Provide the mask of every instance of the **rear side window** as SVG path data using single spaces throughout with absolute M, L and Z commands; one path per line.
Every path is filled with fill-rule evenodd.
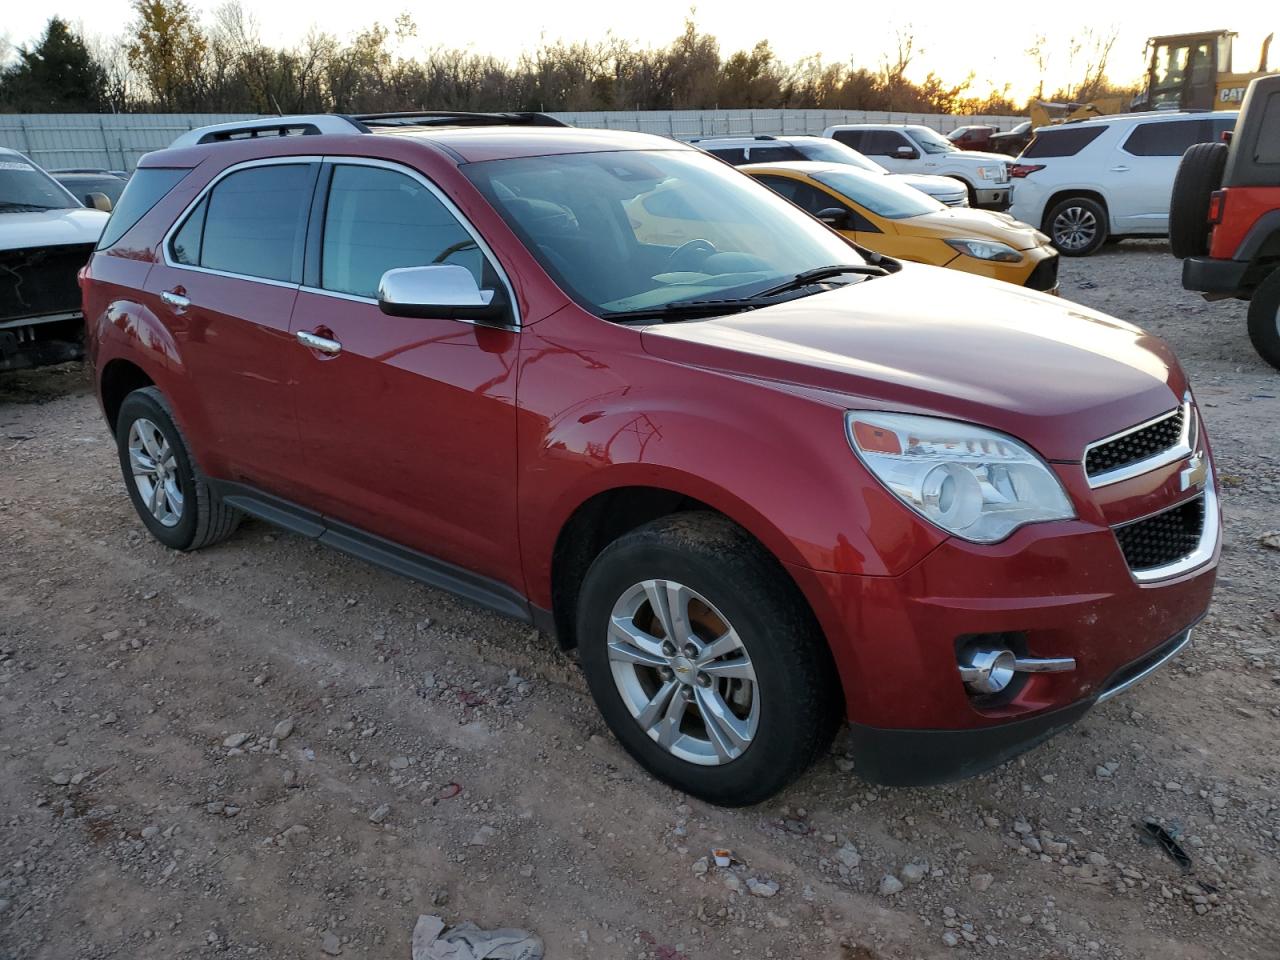
M 831 138 L 854 149 L 866 153 L 861 147 L 866 131 L 860 130 L 835 130 Z
M 744 164 L 746 161 L 746 153 L 744 148 L 715 148 L 708 151 L 713 155 L 735 166 Z
M 1020 156 L 1027 158 L 1057 158 L 1074 156 L 1103 133 L 1105 128 L 1101 126 L 1083 127 L 1062 126 L 1038 129 L 1033 139 Z
M 1258 121 L 1258 136 L 1254 159 L 1258 163 L 1280 163 L 1280 90 L 1269 94 Z
M 1192 145 L 1210 140 L 1213 136 L 1212 126 L 1208 120 L 1193 120 L 1141 123 L 1133 130 L 1122 146 L 1125 151 L 1136 156 L 1151 156 L 1180 157 Z
M 493 286 L 492 278 L 485 276 L 486 259 L 475 240 L 431 190 L 418 181 L 402 173 L 375 167 L 340 164 L 334 168 L 325 217 L 321 263 L 321 286 L 327 290 L 371 298 L 375 297 L 383 274 L 393 268 L 439 264 L 461 265 L 471 271 L 479 286 Z
M 189 173 L 190 169 L 162 168 L 138 168 L 129 180 L 117 202 L 113 206 L 112 212 L 98 243 L 97 250 L 107 249 L 118 241 L 178 183 Z
M 896 131 L 868 131 L 864 139 L 860 152 L 867 155 L 880 156 L 894 156 L 899 147 L 912 147 L 911 142 L 902 134 Z
M 186 220 L 171 242 L 170 253 L 176 262 L 240 275 L 300 283 L 306 225 L 315 173 L 313 164 L 275 164 L 239 170 L 222 179 Z

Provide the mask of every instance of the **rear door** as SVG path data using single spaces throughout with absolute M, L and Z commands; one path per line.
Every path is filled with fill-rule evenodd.
M 195 418 L 211 459 L 204 469 L 224 478 L 243 481 L 277 492 L 289 489 L 298 475 L 297 427 L 286 365 L 293 345 L 288 325 L 301 278 L 307 222 L 319 163 L 316 159 L 292 158 L 257 161 L 235 167 L 219 176 L 165 238 L 162 259 L 150 270 L 145 287 L 150 303 L 177 341 L 175 361 L 186 367 L 180 382 L 192 391 L 181 407 Z
M 515 496 L 515 374 L 520 335 L 518 330 L 487 327 L 456 319 L 394 317 L 381 313 L 375 297 L 383 273 L 391 268 L 440 264 L 464 265 L 487 290 L 506 283 L 486 245 L 437 188 L 414 170 L 382 161 L 334 158 L 320 179 L 304 285 L 297 298 L 288 353 L 297 396 L 307 496 L 327 517 L 522 590 L 517 563 Z M 299 333 L 316 335 L 341 345 L 338 353 L 325 354 L 295 340 Z
M 1191 145 L 1213 139 L 1213 127 L 1210 119 L 1181 119 L 1177 120 L 1155 120 L 1136 124 L 1120 141 L 1104 177 L 1115 232 L 1122 234 L 1162 234 L 1167 232 L 1169 207 L 1173 183 L 1181 157 Z

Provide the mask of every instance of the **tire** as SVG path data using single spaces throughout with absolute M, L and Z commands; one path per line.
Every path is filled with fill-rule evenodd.
M 830 652 L 811 613 L 782 567 L 743 530 L 715 513 L 689 512 L 657 519 L 619 538 L 596 558 L 584 579 L 578 604 L 578 654 L 594 699 L 616 738 L 641 766 L 675 788 L 720 806 L 743 806 L 766 800 L 799 776 L 828 745 L 838 722 L 842 703 Z M 694 644 L 665 655 L 660 648 L 667 633 L 652 614 L 665 599 L 687 614 L 685 635 Z M 707 724 L 702 717 L 728 711 L 730 722 Z M 660 720 L 641 726 L 645 703 Z M 631 624 L 629 635 L 614 627 L 614 622 Z M 639 653 L 645 664 L 627 662 Z
M 151 534 L 165 546 L 182 551 L 200 549 L 224 539 L 234 531 L 242 517 L 241 512 L 223 503 L 195 465 L 187 440 L 173 418 L 171 409 L 164 395 L 155 386 L 132 391 L 122 403 L 117 419 L 116 436 L 119 459 L 126 487 L 138 515 Z M 147 470 L 146 464 L 161 463 L 161 471 Z M 157 502 L 152 495 L 158 487 L 164 495 Z
M 1254 291 L 1248 311 L 1248 327 L 1250 339 L 1258 353 L 1273 367 L 1280 369 L 1280 266 L 1271 272 Z
M 1109 232 L 1108 216 L 1105 207 L 1096 200 L 1081 195 L 1062 200 L 1053 206 L 1044 219 L 1043 231 L 1050 236 L 1053 245 L 1063 256 L 1078 257 L 1091 255 L 1105 243 Z
M 1211 142 L 1192 145 L 1184 154 L 1178 167 L 1172 189 L 1169 220 L 1169 240 L 1172 254 L 1179 259 L 1203 255 L 1208 252 L 1210 226 L 1208 222 L 1210 195 L 1221 187 L 1228 151 L 1227 143 Z

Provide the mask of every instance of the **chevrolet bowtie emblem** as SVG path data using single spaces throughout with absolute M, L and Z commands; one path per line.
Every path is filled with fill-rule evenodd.
M 1180 489 L 1184 491 L 1193 488 L 1203 489 L 1206 485 L 1208 473 L 1205 458 L 1197 452 L 1188 460 L 1186 468 L 1180 472 Z

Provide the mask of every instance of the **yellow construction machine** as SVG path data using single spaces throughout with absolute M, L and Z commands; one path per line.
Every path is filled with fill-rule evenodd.
M 1257 71 L 1234 73 L 1232 60 L 1234 31 L 1218 30 L 1149 38 L 1147 42 L 1148 63 L 1145 89 L 1133 99 L 1119 96 L 1106 97 L 1083 103 L 1055 103 L 1034 100 L 1028 107 L 1033 129 L 1051 124 L 1117 113 L 1156 110 L 1227 110 L 1239 107 L 1249 82 L 1256 77 L 1267 75 L 1269 52 L 1274 34 L 1268 35 L 1263 43 Z

